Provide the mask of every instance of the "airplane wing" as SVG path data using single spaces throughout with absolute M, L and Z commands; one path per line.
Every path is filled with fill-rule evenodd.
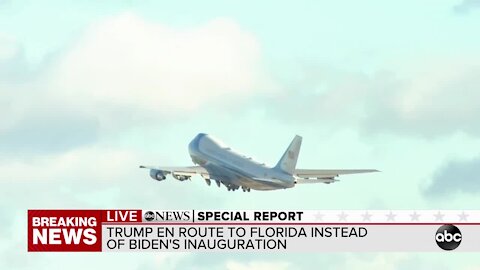
M 295 183 L 326 183 L 328 184 L 338 180 L 334 178 L 339 176 L 339 175 L 363 173 L 378 172 L 378 170 L 372 169 L 364 169 L 342 170 L 323 170 L 301 169 L 296 169 L 293 174 L 297 178 Z
M 179 179 L 175 176 L 187 177 L 188 178 L 196 174 L 198 174 L 205 178 L 210 178 L 209 175 L 208 171 L 202 167 L 198 166 L 175 167 L 170 167 L 146 166 L 141 165 L 140 168 L 142 168 L 161 171 L 163 175 L 170 174 L 172 174 L 175 178 Z
M 326 177 L 332 177 L 347 174 L 367 173 L 372 172 L 378 172 L 378 170 L 370 169 L 365 169 L 343 170 L 323 170 L 301 169 L 296 169 L 295 168 L 294 175 L 302 178 L 319 177 L 321 178 Z

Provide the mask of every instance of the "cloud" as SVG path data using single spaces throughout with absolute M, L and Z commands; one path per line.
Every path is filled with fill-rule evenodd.
M 0 61 L 14 57 L 18 52 L 18 46 L 14 40 L 10 37 L 4 36 L 5 35 L 0 35 Z
M 7 38 L 0 39 L 0 85 L 2 93 L 0 97 L 1 133 L 0 138 L 3 142 L 0 151 L 14 155 L 33 153 L 57 153 L 92 143 L 105 134 L 115 134 L 139 125 L 154 123 L 158 125 L 187 117 L 208 107 L 236 107 L 253 96 L 271 91 L 273 83 L 262 66 L 260 47 L 254 36 L 229 19 L 217 19 L 200 26 L 186 29 L 178 29 L 147 21 L 130 13 L 123 13 L 100 21 L 90 26 L 75 44 L 58 52 L 38 67 L 34 73 L 29 71 L 20 46 Z M 17 80 L 12 81 L 14 73 L 19 75 Z
M 48 107 L 43 109 L 41 107 L 36 114 L 28 114 L 23 116 L 17 117 L 6 130 L 0 133 L 0 140 L 5 143 L 0 144 L 0 152 L 7 153 L 13 156 L 35 153 L 56 153 L 66 151 L 74 147 L 87 144 L 96 140 L 98 131 L 98 123 L 93 119 L 75 112 L 71 111 L 66 108 L 60 111 L 58 107 L 54 109 Z
M 148 22 L 128 12 L 93 25 L 76 45 L 64 55 L 52 72 L 54 86 L 53 91 L 64 100 L 97 111 L 104 112 L 110 110 L 113 114 L 120 110 L 140 111 L 167 115 L 194 111 L 213 101 L 233 103 L 263 91 L 269 87 L 267 77 L 262 69 L 259 45 L 253 36 L 239 27 L 236 23 L 228 19 L 216 19 L 202 26 L 191 29 L 174 29 L 167 26 Z
M 476 195 L 480 193 L 480 178 L 477 176 L 480 175 L 480 157 L 469 160 L 458 160 L 450 161 L 436 172 L 430 185 L 426 188 L 424 192 L 427 196 L 443 198 L 459 194 L 467 194 Z
M 449 264 L 442 262 L 442 257 L 433 253 L 430 259 L 428 259 L 424 256 L 420 256 L 413 253 L 377 253 L 373 254 L 350 254 L 346 256 L 343 261 L 343 265 L 338 265 L 337 269 L 369 269 L 373 270 L 377 269 L 394 270 L 405 270 L 414 268 L 417 269 L 430 269 L 433 267 L 436 269 L 450 269 Z M 463 267 L 459 266 L 459 268 L 464 269 Z
M 276 261 L 276 262 L 254 261 L 247 262 L 227 261 L 225 265 L 225 269 L 230 270 L 282 270 L 293 269 L 292 267 L 291 269 L 291 264 L 287 262 Z
M 7 89 L 11 83 L 23 81 L 27 80 L 31 73 L 28 68 L 23 49 L 21 45 L 13 38 L 9 36 L 3 35 L 0 32 L 0 89 L 2 90 Z
M 98 144 L 90 147 L 83 147 L 63 153 L 54 155 L 46 155 L 24 160 L 4 160 L 0 166 L 0 171 L 5 182 L 21 183 L 25 184 L 29 182 L 34 174 L 35 182 L 41 183 L 52 182 L 64 184 L 74 182 L 86 184 L 93 182 L 99 184 L 107 179 L 113 179 L 107 181 L 112 181 L 121 177 L 125 177 L 125 171 L 132 171 L 130 166 L 134 166 L 138 158 L 136 153 L 131 151 L 120 149 L 112 149 Z M 95 168 L 102 168 L 100 171 Z
M 306 123 L 317 122 L 327 127 L 334 126 L 355 127 L 365 132 L 374 133 L 388 132 L 402 134 L 430 137 L 461 132 L 476 135 L 480 134 L 480 126 L 475 124 L 480 114 L 480 107 L 477 102 L 480 98 L 480 92 L 477 87 L 480 83 L 480 67 L 474 58 L 469 59 L 459 57 L 454 59 L 433 59 L 426 64 L 412 63 L 394 73 L 386 70 L 370 74 L 340 70 L 327 67 L 308 67 L 299 81 L 292 88 L 277 99 L 278 103 L 275 114 L 283 114 L 287 120 Z M 288 104 L 301 104 L 303 109 L 294 108 Z
M 480 0 L 463 0 L 462 2 L 458 4 L 453 7 L 453 11 L 458 14 L 466 14 L 473 10 L 474 9 L 480 8 Z
M 372 269 L 370 270 L 381 269 L 388 270 L 401 269 L 398 265 L 409 257 L 405 254 L 399 253 L 397 254 L 389 254 L 385 255 L 381 254 L 377 254 L 366 259 L 365 257 L 353 255 L 354 256 L 348 256 L 344 263 L 343 269 Z
M 372 109 L 366 120 L 369 129 L 377 129 L 387 128 L 391 130 L 404 131 L 408 133 L 419 134 L 430 136 L 463 132 L 476 135 L 480 133 L 480 126 L 473 124 L 479 120 L 480 108 L 475 100 L 480 100 L 480 93 L 477 88 L 480 83 L 480 66 L 473 60 L 456 61 L 446 59 L 445 61 L 436 61 L 425 67 L 418 68 L 410 77 L 397 82 L 394 89 L 382 89 L 383 91 L 376 93 L 384 96 L 378 96 L 377 103 L 370 103 Z

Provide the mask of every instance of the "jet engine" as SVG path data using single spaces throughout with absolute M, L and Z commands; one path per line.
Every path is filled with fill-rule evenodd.
M 161 181 L 166 179 L 166 177 L 163 171 L 159 170 L 151 169 L 150 171 L 150 175 L 154 180 Z
M 327 179 L 323 179 L 326 180 L 322 183 L 327 184 L 329 184 L 340 181 L 338 180 L 333 178 L 329 178 Z M 317 178 L 320 179 L 322 178 Z
M 171 175 L 176 179 L 180 181 L 190 180 L 190 176 L 183 175 L 173 174 Z

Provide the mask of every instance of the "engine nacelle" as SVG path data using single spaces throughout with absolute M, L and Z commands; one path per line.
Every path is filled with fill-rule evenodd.
M 173 177 L 178 180 L 181 181 L 189 180 L 190 178 L 190 176 L 188 176 L 182 175 L 172 174 Z
M 332 178 L 328 178 L 330 179 L 324 179 L 327 180 L 322 183 L 326 184 L 330 184 L 336 182 L 340 181 L 339 180 Z
M 150 171 L 150 175 L 154 180 L 161 181 L 166 179 L 165 173 L 163 171 L 159 170 L 151 169 Z

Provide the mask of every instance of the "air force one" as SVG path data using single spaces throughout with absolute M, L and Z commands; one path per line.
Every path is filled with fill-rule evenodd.
M 296 164 L 302 141 L 302 137 L 296 135 L 278 162 L 275 167 L 268 167 L 264 164 L 255 161 L 250 158 L 236 152 L 218 140 L 207 134 L 200 133 L 189 143 L 189 153 L 193 162 L 199 166 L 179 167 L 170 167 L 140 166 L 140 168 L 150 169 L 150 176 L 154 179 L 160 181 L 165 180 L 167 175 L 170 174 L 176 179 L 180 181 L 190 180 L 192 176 L 197 174 L 204 178 L 209 186 L 213 179 L 219 188 L 222 184 L 226 187 L 228 191 L 235 191 L 241 187 L 244 192 L 252 189 L 257 190 L 271 190 L 291 188 L 297 184 L 312 183 L 322 183 L 329 184 L 338 181 L 337 176 L 345 174 L 353 174 L 360 173 L 377 172 L 377 170 L 370 169 L 354 170 L 326 170 L 296 169 Z

